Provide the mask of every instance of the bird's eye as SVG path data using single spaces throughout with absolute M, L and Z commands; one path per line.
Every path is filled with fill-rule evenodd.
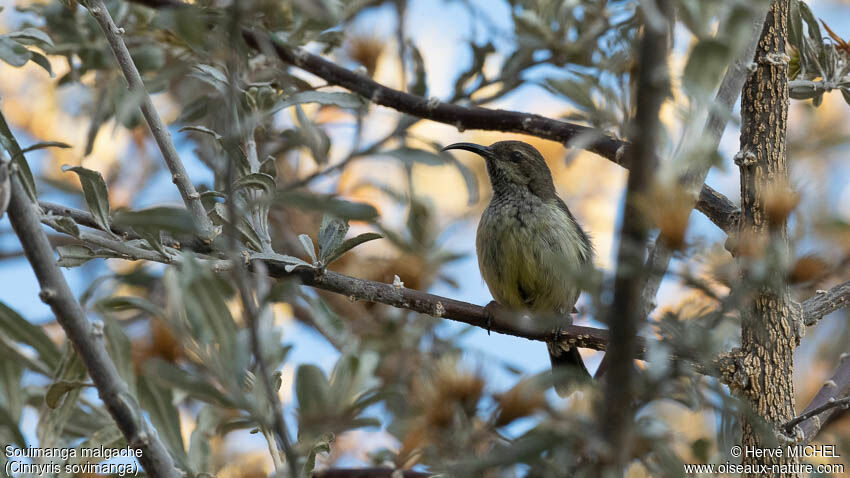
M 512 151 L 509 157 L 511 161 L 517 163 L 523 161 L 524 157 L 523 157 L 522 153 L 521 153 L 517 151 Z

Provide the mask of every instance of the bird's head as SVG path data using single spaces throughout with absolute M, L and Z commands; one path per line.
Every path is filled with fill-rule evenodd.
M 473 152 L 485 159 L 488 173 L 495 195 L 509 193 L 518 187 L 527 187 L 534 194 L 545 199 L 556 193 L 550 171 L 542 155 L 530 144 L 519 141 L 500 141 L 487 146 L 470 143 L 455 143 L 444 147 L 442 151 L 457 149 Z

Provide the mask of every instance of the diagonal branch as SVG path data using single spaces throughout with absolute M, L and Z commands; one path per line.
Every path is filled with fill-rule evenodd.
M 49 306 L 85 365 L 99 393 L 101 399 L 130 446 L 142 452 L 138 460 L 150 476 L 176 478 L 180 476 L 166 448 L 139 412 L 126 384 L 119 374 L 104 345 L 102 322 L 97 326 L 89 321 L 80 305 L 75 299 L 55 261 L 54 253 L 40 224 L 40 214 L 35 205 L 31 202 L 17 173 L 12 171 L 11 183 L 12 193 L 8 211 L 11 224 L 19 238 L 25 254 L 35 273 L 41 288 L 40 298 Z M 24 155 L 0 112 L 0 134 L 8 139 L 10 154 L 15 157 Z
M 826 382 L 800 415 L 807 418 L 791 426 L 789 432 L 796 428 L 800 430 L 800 438 L 798 442 L 805 444 L 810 442 L 816 437 L 822 426 L 839 409 L 829 405 L 850 396 L 850 355 L 843 354 L 836 371 Z
M 387 87 L 334 63 L 300 49 L 293 49 L 258 32 L 243 29 L 243 37 L 250 46 L 257 47 L 264 44 L 272 44 L 275 52 L 282 61 L 294 65 L 323 79 L 329 83 L 343 87 L 361 95 L 376 104 L 388 107 L 413 116 L 455 126 L 461 131 L 472 129 L 519 133 L 559 142 L 567 146 L 579 147 L 597 154 L 631 170 L 630 153 L 631 145 L 597 129 L 553 119 L 534 114 L 472 106 L 463 106 L 442 102 L 435 98 L 424 98 Z M 722 229 L 728 231 L 737 208 L 728 198 L 709 188 L 703 188 L 695 207 Z
M 814 325 L 823 317 L 850 304 L 850 280 L 832 288 L 827 291 L 818 291 L 818 293 L 802 303 L 802 310 L 804 325 L 809 326 Z
M 140 102 L 140 109 L 162 154 L 164 160 L 172 176 L 172 181 L 176 185 L 187 208 L 196 222 L 203 238 L 211 241 L 214 236 L 214 228 L 200 200 L 200 196 L 193 185 L 172 141 L 170 134 L 155 108 L 138 71 L 122 38 L 123 30 L 116 25 L 102 0 L 87 0 L 84 4 L 100 26 L 125 77 L 131 95 Z
M 296 66 L 321 78 L 331 84 L 343 87 L 368 99 L 372 102 L 416 117 L 454 126 L 460 130 L 486 130 L 519 133 L 559 142 L 567 146 L 585 149 L 630 169 L 629 156 L 630 144 L 597 129 L 553 119 L 534 114 L 475 106 L 464 106 L 443 102 L 435 98 L 426 98 L 390 88 L 334 63 L 300 49 L 294 49 L 278 41 L 273 40 L 268 34 L 254 30 L 242 29 L 243 40 L 251 47 L 264 50 L 266 46 L 271 46 L 281 61 Z M 696 208 L 727 233 L 735 220 L 738 209 L 728 198 L 706 186 L 700 193 Z M 130 0 L 154 8 L 192 8 L 178 0 Z
M 609 470 L 619 474 L 626 466 L 631 455 L 634 413 L 633 401 L 637 390 L 633 362 L 641 318 L 641 290 L 646 278 L 640 265 L 644 264 L 644 251 L 650 224 L 640 205 L 651 187 L 658 161 L 655 152 L 662 129 L 659 115 L 661 107 L 670 92 L 670 75 L 667 64 L 669 50 L 668 25 L 669 3 L 659 0 L 655 6 L 658 10 L 658 23 L 650 21 L 651 15 L 643 8 L 643 34 L 639 47 L 636 111 L 630 127 L 635 139 L 634 146 L 625 154 L 633 165 L 628 175 L 622 224 L 621 226 L 612 304 L 606 315 L 611 337 L 611 346 L 599 368 L 604 371 L 604 363 L 609 364 L 604 389 L 604 407 L 601 413 L 602 433 L 611 451 L 607 463 Z

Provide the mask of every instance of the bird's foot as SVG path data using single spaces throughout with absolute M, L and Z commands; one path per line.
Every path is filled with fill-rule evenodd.
M 484 308 L 486 315 L 486 329 L 489 335 L 490 335 L 493 322 L 496 317 L 506 312 L 506 309 L 501 305 L 495 301 L 490 301 Z

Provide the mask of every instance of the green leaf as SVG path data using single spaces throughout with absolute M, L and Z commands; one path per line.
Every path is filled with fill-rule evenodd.
M 257 253 L 250 255 L 252 259 L 262 260 L 267 262 L 284 264 L 284 268 L 286 272 L 290 272 L 298 267 L 304 267 L 314 269 L 313 265 L 299 258 L 292 256 L 274 253 Z
M 92 383 L 84 381 L 68 381 L 60 380 L 52 383 L 49 387 L 45 395 L 45 403 L 48 408 L 55 409 L 59 406 L 61 400 L 68 392 L 93 385 Z
M 244 217 L 239 216 L 234 225 L 236 229 L 240 234 L 240 239 L 250 248 L 258 252 L 263 250 L 262 242 L 254 228 Z M 219 225 L 230 224 L 230 212 L 228 207 L 220 202 L 213 205 L 210 216 L 214 224 Z
M 337 259 L 345 253 L 357 246 L 366 242 L 383 238 L 384 236 L 380 234 L 372 232 L 368 232 L 346 240 L 336 249 L 330 257 L 323 261 L 326 265 L 329 264 Z
M 147 377 L 161 385 L 180 389 L 185 391 L 194 398 L 223 408 L 235 408 L 235 403 L 211 383 L 161 359 L 154 358 L 147 361 L 143 366 Z
M 277 101 L 268 112 L 273 113 L 292 106 L 308 103 L 318 103 L 322 105 L 332 105 L 340 108 L 355 109 L 363 107 L 366 103 L 360 96 L 351 93 L 341 92 L 304 91 L 295 93 Z
M 712 39 L 706 39 L 699 42 L 692 50 L 684 70 L 683 83 L 686 90 L 692 95 L 704 95 L 710 93 L 716 86 L 722 73 L 727 66 L 730 53 L 729 47 L 725 43 Z
M 11 440 L 21 448 L 26 448 L 27 443 L 20 430 L 18 422 L 12 417 L 7 409 L 0 407 L 0 430 L 6 429 L 9 433 Z
M 120 375 L 127 384 L 131 394 L 135 396 L 136 386 L 136 376 L 132 356 L 132 344 L 121 325 L 116 320 L 106 315 L 103 320 L 105 325 L 104 329 L 108 353 Z
M 217 89 L 222 95 L 227 95 L 229 89 L 227 77 L 222 71 L 215 67 L 203 64 L 193 65 L 194 71 L 189 75 L 203 81 Z
M 303 467 L 303 476 L 312 476 L 315 466 L 316 456 L 320 453 L 330 453 L 330 446 L 334 439 L 334 434 L 325 434 L 317 441 L 316 441 L 309 452 Z
M 0 144 L 8 152 L 12 159 L 12 163 L 17 167 L 17 171 L 18 177 L 21 181 L 28 195 L 33 202 L 37 203 L 37 192 L 34 179 L 31 171 L 27 163 L 23 152 L 14 137 L 1 111 L 0 114 Z
M 143 377 L 138 378 L 138 394 L 140 404 L 148 414 L 152 424 L 165 443 L 170 453 L 175 459 L 179 467 L 185 469 L 189 465 L 180 429 L 180 417 L 177 409 L 173 402 L 174 397 L 171 390 L 158 384 L 148 377 Z
M 177 131 L 181 132 L 188 131 L 197 132 L 209 135 L 218 141 L 222 140 L 223 136 L 211 129 L 200 125 L 196 125 L 194 126 L 186 126 L 182 127 Z
M 808 6 L 804 1 L 797 2 L 802 19 L 806 22 L 809 36 L 816 46 L 817 45 L 822 51 L 823 47 L 823 37 L 817 20 Z
M 333 405 L 329 402 L 330 392 L 329 382 L 321 369 L 314 365 L 310 364 L 306 364 L 298 367 L 295 380 L 295 389 L 300 415 L 313 417 L 325 415 L 329 407 Z
M 315 247 L 313 243 L 311 238 L 306 234 L 300 234 L 298 237 L 300 242 L 302 246 L 314 263 L 318 262 L 317 261 Z
M 40 446 L 46 447 L 63 445 L 67 442 L 62 440 L 63 434 L 72 418 L 80 414 L 80 409 L 78 401 L 81 391 L 81 387 L 76 387 L 64 394 L 64 398 L 60 398 L 61 403 L 54 409 L 46 408 L 39 416 L 39 421 L 35 431 Z M 69 341 L 66 341 L 61 358 L 53 375 L 53 382 L 83 382 L 87 373 L 82 361 Z
M 211 470 L 211 450 L 210 443 L 223 419 L 223 417 L 219 410 L 210 405 L 205 405 L 198 414 L 198 416 L 195 427 L 191 434 L 189 443 L 188 460 L 189 469 L 197 476 L 201 473 L 209 473 Z M 252 426 L 257 425 L 253 421 Z
M 23 45 L 12 39 L 7 36 L 0 36 L 0 60 L 1 60 L 15 67 L 20 67 L 26 64 L 31 58 L 31 52 Z
M 106 231 L 110 231 L 110 212 L 108 190 L 105 182 L 100 173 L 80 166 L 73 167 L 63 166 L 62 170 L 66 172 L 71 171 L 77 174 L 83 189 L 84 196 L 89 210 L 92 214 L 95 220 L 102 230 Z
M 106 460 L 106 457 L 91 457 L 83 455 L 85 449 L 87 451 L 94 449 L 107 448 L 119 448 L 126 443 L 125 439 L 122 433 L 114 423 L 107 423 L 106 425 L 90 434 L 85 441 L 81 443 L 73 450 L 77 451 L 67 461 L 67 465 L 75 465 L 87 463 L 100 463 Z M 59 474 L 58 477 L 63 478 L 73 476 L 69 474 Z
M 22 30 L 10 33 L 5 36 L 18 40 L 27 40 L 31 42 L 37 43 L 52 47 L 55 45 L 47 33 L 32 27 L 29 27 Z
M 243 188 L 255 188 L 263 191 L 267 193 L 271 193 L 275 191 L 276 187 L 275 181 L 273 177 L 264 173 L 251 173 L 236 180 L 233 185 L 233 190 L 239 190 Z
M 329 214 L 324 214 L 318 236 L 319 248 L 319 256 L 324 264 L 331 262 L 328 260 L 342 244 L 345 236 L 349 228 L 348 221 L 341 219 Z
M 164 231 L 175 234 L 195 234 L 197 231 L 194 219 L 188 211 L 182 208 L 163 206 L 158 206 L 135 211 L 120 211 L 115 213 L 113 221 L 116 225 L 133 228 L 134 230 L 139 231 L 139 229 L 151 231 Z
M 321 211 L 342 218 L 352 220 L 362 220 L 366 221 L 374 219 L 378 216 L 378 211 L 371 205 L 364 203 L 358 203 L 345 200 L 329 195 L 316 194 L 299 192 L 279 192 L 275 197 L 275 201 L 301 209 Z
M 94 251 L 88 247 L 81 245 L 68 245 L 56 247 L 59 255 L 58 266 L 70 268 L 73 267 L 77 267 L 95 258 L 112 257 Z
M 157 305 L 143 297 L 129 296 L 116 296 L 103 299 L 97 302 L 96 308 L 101 311 L 120 311 L 132 309 L 136 309 L 146 312 L 152 316 L 162 317 L 164 314 L 163 310 Z
M 21 380 L 24 372 L 24 363 L 14 360 L 7 360 L 0 361 L 0 407 L 5 408 L 8 412 L 13 420 L 19 421 L 24 405 L 26 392 L 23 389 Z
M 789 42 L 799 50 L 804 49 L 803 40 L 803 35 L 801 11 L 799 6 L 800 0 L 792 0 L 790 4 L 789 17 L 790 19 L 788 28 Z
M 0 329 L 9 337 L 15 341 L 32 347 L 38 354 L 39 358 L 52 370 L 57 366 L 61 357 L 60 351 L 57 347 L 44 332 L 41 327 L 34 325 L 19 315 L 12 309 L 0 302 Z
M 36 51 L 30 51 L 32 61 L 40 66 L 48 72 L 51 78 L 55 77 L 52 67 L 48 58 Z
M 323 165 L 327 163 L 329 150 L 331 145 L 330 139 L 325 131 L 315 123 L 307 117 L 300 105 L 296 105 L 296 116 L 300 127 L 299 132 L 305 145 L 310 149 L 313 157 L 317 164 Z

